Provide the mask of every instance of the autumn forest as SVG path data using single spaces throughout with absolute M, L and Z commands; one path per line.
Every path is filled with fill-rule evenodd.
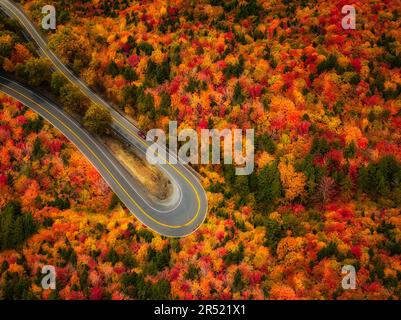
M 152 128 L 167 129 L 170 120 L 178 121 L 179 129 L 255 129 L 255 170 L 248 176 L 236 175 L 233 165 L 193 165 L 207 193 L 209 211 L 205 222 L 194 234 L 183 238 L 164 238 L 143 225 L 131 214 L 85 157 L 59 131 L 33 111 L 4 94 L 0 94 L 0 299 L 367 299 L 401 299 L 401 0 L 353 1 L 358 16 L 355 30 L 343 30 L 341 8 L 349 3 L 345 0 L 225 0 L 157 0 L 53 1 L 57 12 L 57 29 L 44 31 L 51 50 L 95 91 L 146 131 Z M 104 136 L 109 134 L 110 115 L 90 101 L 44 58 L 39 56 L 34 43 L 25 38 L 18 23 L 0 15 L 0 70 L 14 79 L 40 91 L 78 117 L 89 131 Z M 39 28 L 45 0 L 26 0 L 19 3 Z M 42 289 L 42 265 L 56 265 L 57 289 Z M 342 287 L 342 268 L 345 264 L 356 268 L 356 288 L 348 291 Z

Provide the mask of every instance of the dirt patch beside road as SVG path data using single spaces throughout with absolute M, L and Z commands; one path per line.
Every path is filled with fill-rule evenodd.
M 135 178 L 139 181 L 150 194 L 152 196 L 160 200 L 165 200 L 172 194 L 172 187 L 171 183 L 156 167 L 149 164 L 142 158 L 135 153 L 132 147 L 124 145 L 116 139 L 108 137 L 103 140 L 116 157 L 132 175 Z

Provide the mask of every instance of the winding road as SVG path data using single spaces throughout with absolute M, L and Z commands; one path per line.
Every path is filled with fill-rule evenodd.
M 31 90 L 1 74 L 0 79 L 0 90 L 18 100 L 38 113 L 62 132 L 90 161 L 121 200 L 134 215 L 144 224 L 161 235 L 172 237 L 182 237 L 193 233 L 203 222 L 207 215 L 208 207 L 206 194 L 199 181 L 190 170 L 180 163 L 158 165 L 159 169 L 167 176 L 172 184 L 174 197 L 168 201 L 157 202 L 148 195 L 146 190 L 127 171 L 123 166 L 98 138 L 89 133 L 76 121 L 55 104 L 47 100 Z M 138 135 L 139 129 L 132 123 L 94 92 L 81 80 L 70 71 L 52 51 L 48 49 L 46 41 L 20 7 L 11 1 L 7 0 L 0 0 L 0 8 L 9 16 L 19 22 L 24 29 L 35 42 L 39 49 L 40 55 L 48 58 L 53 64 L 55 68 L 65 75 L 70 82 L 78 86 L 82 92 L 94 102 L 107 108 L 111 113 L 113 119 L 112 128 L 121 135 L 141 152 L 145 154 L 150 144 Z

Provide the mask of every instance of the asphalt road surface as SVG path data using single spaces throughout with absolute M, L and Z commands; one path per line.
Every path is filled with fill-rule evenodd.
M 111 154 L 100 140 L 90 134 L 59 107 L 23 86 L 12 81 L 5 76 L 0 76 L 0 90 L 16 99 L 37 112 L 61 131 L 68 139 L 72 141 L 97 169 L 116 194 L 132 213 L 144 224 L 155 231 L 165 236 L 180 237 L 188 235 L 195 231 L 202 223 L 206 217 L 208 208 L 206 193 L 198 180 L 188 168 L 181 164 L 168 164 L 159 165 L 159 169 L 169 178 L 173 186 L 174 201 L 164 201 L 156 202 L 148 196 L 146 190 L 133 179 L 115 157 Z M 113 120 L 112 128 L 121 135 L 141 152 L 145 154 L 150 144 L 138 135 L 139 129 L 131 122 L 95 93 L 82 81 L 70 71 L 52 51 L 48 49 L 46 41 L 19 6 L 9 0 L 0 0 L 0 8 L 10 17 L 17 20 L 37 45 L 41 55 L 48 58 L 53 64 L 55 68 L 61 72 L 87 96 L 94 102 L 107 108 L 111 112 Z

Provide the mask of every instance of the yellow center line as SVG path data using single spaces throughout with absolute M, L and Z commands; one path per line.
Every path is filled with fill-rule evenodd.
M 188 225 L 195 221 L 199 214 L 201 206 L 200 203 L 200 197 L 198 192 L 193 184 L 185 175 L 169 162 L 165 159 L 164 159 L 168 165 L 174 169 L 191 187 L 196 195 L 198 208 L 196 213 L 193 219 L 188 223 L 184 227 Z M 125 130 L 135 138 L 146 147 L 148 147 L 137 134 L 128 128 L 122 123 L 117 119 L 113 117 L 114 121 L 118 123 Z M 15 16 L 20 23 L 28 30 L 30 29 L 25 23 L 18 15 L 14 13 Z M 66 76 L 65 72 L 55 63 L 52 64 L 65 76 Z M 51 57 L 49 55 L 46 50 L 42 50 L 50 61 L 53 61 Z M 146 216 L 147 215 L 140 206 L 137 205 L 135 201 L 134 202 Z M 79 87 L 81 92 L 87 95 L 87 93 Z M 92 99 L 89 95 L 89 99 L 94 103 L 97 103 Z M 76 85 L 70 78 L 69 80 L 72 84 Z M 122 189 L 127 193 L 127 195 L 131 198 L 125 190 L 126 189 Z M 162 224 L 157 221 L 154 221 L 160 224 Z M 33 101 L 35 104 L 37 103 Z M 154 219 L 150 217 L 152 220 Z M 37 105 L 40 107 L 42 106 Z
M 90 152 L 99 162 L 106 171 L 113 179 L 115 182 L 128 197 L 143 214 L 154 222 L 162 226 L 174 229 L 177 229 L 188 226 L 194 222 L 199 214 L 200 203 L 199 201 L 199 206 L 197 214 L 188 222 L 186 224 L 175 226 L 177 225 L 171 225 L 165 224 L 157 220 L 143 210 L 138 204 L 125 189 L 110 171 L 103 162 L 96 154 L 67 124 L 45 108 L 40 105 L 30 98 L 23 94 L 4 84 L 0 84 L 15 93 L 20 95 L 26 99 L 34 104 L 55 119 L 60 123 L 78 139 Z

